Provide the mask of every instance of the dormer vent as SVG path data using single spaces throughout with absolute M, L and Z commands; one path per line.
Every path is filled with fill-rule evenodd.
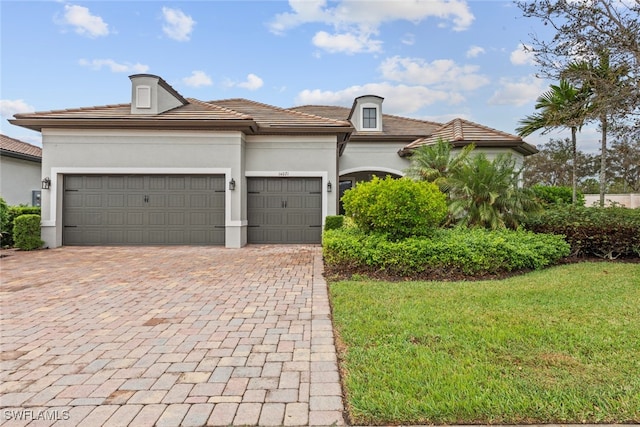
M 188 104 L 188 101 L 164 80 L 158 76 L 147 74 L 138 74 L 130 76 L 132 84 L 132 91 L 131 114 L 143 114 L 147 115 L 154 114 L 159 114 L 172 109 Z

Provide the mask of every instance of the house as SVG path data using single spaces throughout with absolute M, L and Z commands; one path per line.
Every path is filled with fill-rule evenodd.
M 147 74 L 131 75 L 131 103 L 16 115 L 10 123 L 42 132 L 44 152 L 42 172 L 51 182 L 50 189 L 43 192 L 42 237 L 48 247 L 64 245 L 223 245 L 230 248 L 241 247 L 248 243 L 319 243 L 325 216 L 339 212 L 339 192 L 374 174 L 401 176 L 409 164 L 408 155 L 415 146 L 429 143 L 432 136 L 452 134 L 458 146 L 482 140 L 482 150 L 514 153 L 519 159 L 537 151 L 520 138 L 463 120 L 443 124 L 383 114 L 381 97 L 369 95 L 356 98 L 351 108 L 323 106 L 304 106 L 286 109 L 244 99 L 205 101 L 184 97 L 160 77 Z
M 0 196 L 6 201 L 8 205 L 23 205 L 40 206 L 42 148 L 38 147 L 16 139 L 0 134 Z

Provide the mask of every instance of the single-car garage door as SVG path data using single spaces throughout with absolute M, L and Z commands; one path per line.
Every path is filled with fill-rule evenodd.
M 64 180 L 63 221 L 63 245 L 216 245 L 225 243 L 225 176 L 211 175 L 65 175 Z
M 248 217 L 248 243 L 320 243 L 322 226 L 322 183 L 321 178 L 258 178 L 252 177 L 247 179 L 248 193 L 247 205 Z

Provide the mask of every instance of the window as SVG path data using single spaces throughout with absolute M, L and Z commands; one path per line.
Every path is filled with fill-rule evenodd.
M 363 128 L 368 129 L 377 129 L 377 108 L 363 108 Z

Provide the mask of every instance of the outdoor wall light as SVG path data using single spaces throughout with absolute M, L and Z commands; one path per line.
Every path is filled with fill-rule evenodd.
M 332 192 L 332 184 L 330 180 L 327 184 L 327 192 Z
M 44 189 L 50 189 L 51 181 L 49 177 L 47 177 L 43 179 L 41 183 L 41 188 Z
M 235 189 L 236 184 L 234 179 L 232 178 L 229 182 L 229 190 L 234 191 L 232 190 L 236 190 Z

